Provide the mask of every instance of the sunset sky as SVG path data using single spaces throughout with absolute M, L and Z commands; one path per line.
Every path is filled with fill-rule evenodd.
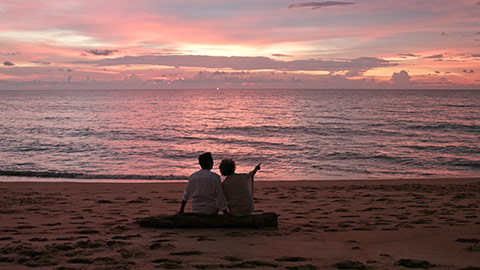
M 233 88 L 347 88 L 480 89 L 480 0 L 413 0 L 409 1 L 377 0 L 329 1 L 306 2 L 290 0 L 261 0 L 247 1 L 219 0 L 165 1 L 143 0 L 61 1 L 57 0 L 41 1 L 1 0 L 0 5 L 0 89 L 141 89 L 186 88 L 190 89 Z

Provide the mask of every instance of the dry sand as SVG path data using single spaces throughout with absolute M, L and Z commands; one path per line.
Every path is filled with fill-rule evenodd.
M 407 269 L 406 266 L 436 269 L 480 269 L 480 179 L 445 179 L 439 180 L 263 182 L 256 183 L 256 212 L 275 212 L 280 214 L 278 229 L 163 229 L 143 228 L 134 223 L 135 218 L 163 214 L 174 214 L 178 210 L 185 183 L 131 184 L 41 183 L 0 183 L 0 269 L 132 269 L 238 269 L 243 268 L 300 270 L 305 269 Z

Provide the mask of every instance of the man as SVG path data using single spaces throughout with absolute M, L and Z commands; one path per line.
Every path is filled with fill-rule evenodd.
M 249 174 L 239 174 L 235 173 L 236 166 L 234 161 L 231 159 L 223 159 L 219 167 L 221 174 L 226 176 L 222 184 L 224 194 L 228 206 L 228 210 L 231 215 L 238 216 L 245 216 L 250 214 L 254 211 L 253 192 L 253 183 L 256 172 L 261 169 L 260 164 L 258 164 Z
M 222 190 L 220 176 L 217 174 L 210 171 L 213 167 L 214 162 L 211 153 L 207 152 L 199 156 L 199 163 L 202 169 L 203 170 L 198 171 L 190 176 L 184 193 L 182 199 L 181 208 L 180 206 L 179 214 L 183 214 L 187 201 L 192 197 L 192 213 L 195 213 L 208 215 L 217 214 L 219 210 L 227 214 L 224 195 Z

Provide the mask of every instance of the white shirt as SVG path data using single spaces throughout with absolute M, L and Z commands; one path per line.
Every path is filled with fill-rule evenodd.
M 221 185 L 220 177 L 219 175 L 208 170 L 200 170 L 189 177 L 188 183 L 182 198 L 185 202 L 192 198 L 192 212 L 202 214 L 213 214 L 226 209 L 225 200 Z
M 236 216 L 241 216 L 248 215 L 252 213 L 254 209 L 253 195 L 252 184 L 253 179 L 251 174 L 239 174 L 235 173 L 226 177 L 222 184 L 224 194 L 227 202 L 229 213 Z

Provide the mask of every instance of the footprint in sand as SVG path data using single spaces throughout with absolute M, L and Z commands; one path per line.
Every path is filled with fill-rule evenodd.
M 242 259 L 234 256 L 224 256 L 226 257 L 222 257 L 221 259 L 231 262 L 237 262 L 242 261 Z
M 344 260 L 345 261 L 341 261 L 333 265 L 338 269 L 355 269 L 360 270 L 367 269 L 367 267 L 361 262 L 360 261 Z
M 174 245 L 170 243 L 166 243 L 163 241 L 155 240 L 157 241 L 153 241 L 151 245 L 149 246 L 150 250 L 172 250 L 176 248 L 175 245 Z
M 310 259 L 302 257 L 295 257 L 287 256 L 283 256 L 274 260 L 284 262 L 300 262 L 309 261 Z
M 424 260 L 412 259 L 401 259 L 397 261 L 396 261 L 394 265 L 398 266 L 402 266 L 408 268 L 421 268 L 426 269 L 438 266 L 436 265 Z
M 316 270 L 318 269 L 317 266 L 310 264 L 304 264 L 306 265 L 290 266 L 285 267 L 289 270 Z

